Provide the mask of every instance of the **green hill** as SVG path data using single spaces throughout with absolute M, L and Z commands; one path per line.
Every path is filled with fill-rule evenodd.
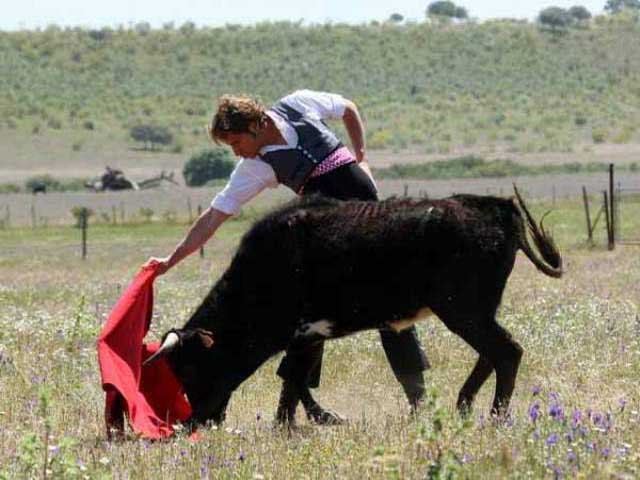
M 640 109 L 640 24 L 626 16 L 597 17 L 587 28 L 569 30 L 560 34 L 542 30 L 536 25 L 511 20 L 443 26 L 426 23 L 401 25 L 391 24 L 302 26 L 294 23 L 267 23 L 249 27 L 231 26 L 198 30 L 190 26 L 153 30 L 145 28 L 89 30 L 49 28 L 43 31 L 0 32 L 0 130 L 15 130 L 16 136 L 45 135 L 71 131 L 73 135 L 108 135 L 124 143 L 128 141 L 128 128 L 137 123 L 155 123 L 171 129 L 179 152 L 182 143 L 202 138 L 217 95 L 232 92 L 255 93 L 268 103 L 299 87 L 340 92 L 359 103 L 367 119 L 370 148 L 416 148 L 425 153 L 446 153 L 456 146 L 505 145 L 517 152 L 569 151 L 577 144 L 608 142 L 637 142 Z

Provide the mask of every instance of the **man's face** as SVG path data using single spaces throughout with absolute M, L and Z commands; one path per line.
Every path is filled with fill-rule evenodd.
M 259 146 L 254 135 L 250 133 L 233 133 L 229 132 L 221 140 L 222 142 L 231 147 L 235 155 L 240 157 L 251 158 L 258 156 L 259 152 Z

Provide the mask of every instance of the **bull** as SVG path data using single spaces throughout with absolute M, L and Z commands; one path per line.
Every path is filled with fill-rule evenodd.
M 209 421 L 222 422 L 231 393 L 269 358 L 284 350 L 303 350 L 316 342 L 342 337 L 367 329 L 391 329 L 399 331 L 433 314 L 478 353 L 478 360 L 458 394 L 457 409 L 468 412 L 476 394 L 494 370 L 497 376 L 491 413 L 501 416 L 508 408 L 514 387 L 523 349 L 496 320 L 496 313 L 519 249 L 543 273 L 556 279 L 562 275 L 562 258 L 550 234 L 534 220 L 516 188 L 516 197 L 507 199 L 488 196 L 458 195 L 439 200 L 392 199 L 381 202 L 341 201 L 318 197 L 303 198 L 274 211 L 255 223 L 244 236 L 232 262 L 184 326 L 165 333 L 161 347 L 148 363 L 164 355 L 183 387 L 194 411 L 189 423 L 196 425 Z M 332 413 L 316 404 L 307 387 L 308 365 L 294 365 L 293 382 L 310 417 L 321 421 Z M 279 421 L 294 421 L 290 414 L 277 412 Z M 532 237 L 535 249 L 528 243 L 527 229 Z

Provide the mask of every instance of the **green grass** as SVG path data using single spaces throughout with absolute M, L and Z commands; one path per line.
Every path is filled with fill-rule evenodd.
M 8 67 L 0 79 L 0 127 L 18 148 L 17 156 L 26 155 L 34 142 L 45 141 L 55 142 L 68 157 L 85 156 L 101 144 L 136 145 L 129 138 L 129 127 L 143 122 L 168 127 L 176 140 L 166 150 L 178 152 L 200 138 L 197 149 L 205 145 L 204 127 L 212 115 L 214 99 L 224 93 L 252 93 L 269 103 L 298 87 L 340 92 L 357 102 L 366 118 L 371 149 L 421 149 L 442 154 L 463 146 L 486 145 L 503 146 L 522 152 L 569 151 L 576 145 L 608 142 L 637 143 L 640 52 L 627 46 L 638 44 L 640 32 L 637 22 L 627 16 L 600 16 L 583 29 L 572 29 L 560 37 L 541 30 L 537 25 L 503 20 L 443 27 L 429 23 L 303 26 L 286 22 L 245 27 L 232 26 L 184 31 L 169 29 L 142 31 L 131 29 L 103 29 L 98 37 L 86 29 L 0 32 L 0 57 Z
M 434 369 L 426 374 L 431 387 L 428 401 L 417 417 L 408 416 L 404 398 L 387 365 L 377 333 L 370 332 L 328 343 L 318 400 L 351 418 L 348 426 L 331 428 L 310 425 L 300 416 L 300 428 L 290 432 L 272 426 L 280 383 L 275 375 L 277 359 L 267 362 L 232 398 L 227 422 L 219 428 L 203 429 L 201 442 L 193 443 L 181 436 L 169 442 L 151 443 L 130 438 L 120 443 L 105 443 L 101 392 L 94 342 L 108 311 L 147 256 L 166 254 L 184 234 L 187 225 L 150 224 L 117 226 L 95 225 L 90 230 L 89 259 L 81 261 L 77 245 L 79 231 L 73 227 L 0 230 L 0 391 L 0 478 L 76 478 L 151 477 L 186 478 L 540 478 L 558 475 L 594 478 L 639 476 L 640 405 L 637 395 L 637 380 L 640 373 L 640 344 L 638 340 L 639 257 L 633 247 L 606 252 L 602 227 L 596 234 L 596 246 L 587 246 L 581 202 L 572 200 L 560 202 L 546 221 L 564 252 L 566 276 L 557 282 L 540 274 L 520 255 L 507 288 L 498 319 L 526 349 L 513 402 L 512 421 L 496 426 L 487 416 L 494 381 L 490 379 L 478 397 L 474 414 L 464 423 L 452 412 L 457 393 L 475 358 L 470 349 L 435 320 L 419 324 L 419 333 Z M 204 260 L 195 255 L 156 281 L 155 312 L 150 337 L 157 338 L 164 329 L 183 323 L 227 265 L 240 237 L 253 220 L 253 215 L 225 225 L 207 247 Z M 630 211 L 623 227 L 639 233 L 640 221 Z M 530 202 L 538 219 L 550 204 Z
M 609 170 L 609 164 L 598 162 L 583 163 L 577 162 L 543 165 L 527 165 L 509 160 L 495 160 L 487 161 L 477 156 L 471 155 L 447 160 L 416 164 L 404 164 L 398 163 L 386 168 L 374 169 L 374 173 L 378 177 L 386 179 L 402 179 L 406 178 L 425 179 L 480 178 L 497 178 L 510 176 L 564 174 L 605 172 Z M 634 172 L 637 168 L 637 164 L 634 163 L 628 167 Z M 622 165 L 619 169 L 625 169 Z

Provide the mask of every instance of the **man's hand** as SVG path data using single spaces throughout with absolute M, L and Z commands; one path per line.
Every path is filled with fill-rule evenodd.
M 159 258 L 157 257 L 150 257 L 147 261 L 143 266 L 143 268 L 149 268 L 147 267 L 157 266 L 157 275 L 161 275 L 167 272 L 171 268 L 170 257 Z

